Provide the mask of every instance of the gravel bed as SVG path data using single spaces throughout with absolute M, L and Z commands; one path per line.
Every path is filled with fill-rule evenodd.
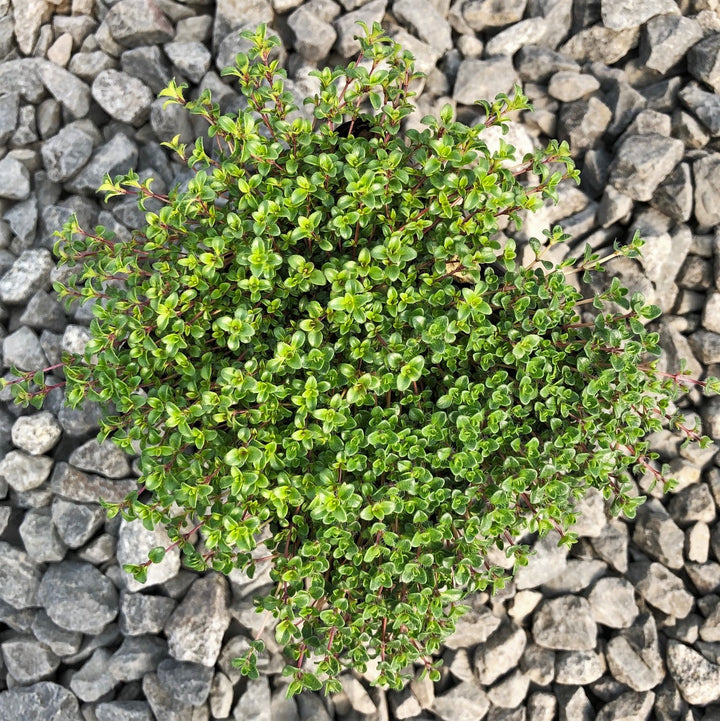
M 506 137 L 522 154 L 554 137 L 569 141 L 582 173 L 582 185 L 562 185 L 559 205 L 541 209 L 514 237 L 521 242 L 559 221 L 573 239 L 554 259 L 590 246 L 600 249 L 641 230 L 647 242 L 644 261 L 615 260 L 608 273 L 664 310 L 657 322 L 668 370 L 684 357 L 693 376 L 720 375 L 720 13 L 718 0 L 94 0 L 0 0 L 0 373 L 58 364 L 62 351 L 83 349 L 92 315 L 89 305 L 64 311 L 51 288 L 68 270 L 54 267 L 53 232 L 74 212 L 84 227 L 101 224 L 124 236 L 143 221 L 135 206 L 123 201 L 101 204 L 94 193 L 103 176 L 132 168 L 168 188 L 188 174 L 158 143 L 176 136 L 191 143 L 203 127 L 176 105 L 164 110 L 156 95 L 173 75 L 189 84 L 193 97 L 207 87 L 225 112 L 239 108 L 239 94 L 218 74 L 244 46 L 237 31 L 265 21 L 281 38 L 289 89 L 301 99 L 314 88 L 310 69 L 349 62 L 357 51 L 355 20 L 380 21 L 426 72 L 410 127 L 451 101 L 461 122 L 476 123 L 479 109 L 471 103 L 521 84 L 535 106 Z M 247 682 L 231 664 L 263 621 L 252 609 L 251 594 L 269 582 L 267 567 L 251 581 L 242 574 L 199 574 L 183 568 L 177 551 L 152 568 L 143 587 L 121 570 L 121 564 L 144 561 L 149 548 L 166 543 L 164 532 L 106 517 L 96 499 L 120 500 L 134 487 L 138 469 L 117 447 L 95 442 L 99 410 L 91 403 L 79 412 L 64 408 L 62 388 L 56 389 L 40 411 L 15 407 L 7 390 L 0 397 L 0 721 L 200 721 L 229 718 L 238 721 L 349 721 L 399 719 L 458 721 L 719 721 L 720 705 L 720 466 L 715 449 L 680 449 L 680 435 L 661 431 L 651 442 L 680 483 L 666 498 L 655 490 L 634 521 L 608 520 L 601 495 L 590 492 L 580 505 L 579 543 L 568 552 L 551 536 L 536 542 L 537 556 L 494 598 L 480 594 L 443 649 L 444 672 L 438 684 L 417 678 L 402 691 L 383 692 L 368 685 L 373 676 L 345 675 L 342 693 L 327 699 L 311 693 L 286 701 L 281 658 L 270 627 L 263 633 L 268 645 L 259 679 Z M 720 399 L 689 392 L 680 403 L 690 420 L 700 415 L 705 433 L 720 439 Z M 637 478 L 638 491 L 647 490 L 650 478 Z

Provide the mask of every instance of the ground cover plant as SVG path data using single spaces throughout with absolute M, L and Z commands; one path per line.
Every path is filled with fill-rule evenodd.
M 707 446 L 673 406 L 689 379 L 657 370 L 658 336 L 644 326 L 661 311 L 613 281 L 605 292 L 587 300 L 566 279 L 573 272 L 588 277 L 615 256 L 638 257 L 643 243 L 638 236 L 602 258 L 588 247 L 583 257 L 555 265 L 542 258 L 548 247 L 567 239 L 559 228 L 529 243 L 536 258 L 526 267 L 517 263 L 515 243 L 496 240 L 499 218 L 539 208 L 563 179 L 578 178 L 567 145 L 555 142 L 519 160 L 507 143 L 492 153 L 482 139 L 486 127 L 506 127 L 511 113 L 530 108 L 520 89 L 480 104 L 484 120 L 474 127 L 455 122 L 449 105 L 421 131 L 400 130 L 412 109 L 413 59 L 375 25 L 360 37 L 362 56 L 348 67 L 316 71 L 321 91 L 310 99 L 313 121 L 297 116 L 264 26 L 245 36 L 252 45 L 225 74 L 236 77 L 248 108 L 224 116 L 207 91 L 190 101 L 174 82 L 161 94 L 207 120 L 210 143 L 166 143 L 195 172 L 189 182 L 163 196 L 132 172 L 103 183 L 105 197 L 136 195 L 148 223 L 123 243 L 104 228 L 82 229 L 74 218 L 61 231 L 54 253 L 78 272 L 55 288 L 68 302 L 96 300 L 85 354 L 63 357 L 66 403 L 75 408 L 88 399 L 108 407 L 99 435 L 130 452 L 139 449 L 140 487 L 121 504 L 104 503 L 110 513 L 165 527 L 191 569 L 255 570 L 254 551 L 261 536 L 273 563 L 273 589 L 255 603 L 276 619 L 275 635 L 288 657 L 289 694 L 309 689 L 339 690 L 338 673 L 377 664 L 379 684 L 400 688 L 407 665 L 420 661 L 434 680 L 440 675 L 432 656 L 452 631 L 469 593 L 502 586 L 508 572 L 486 560 L 490 549 L 501 548 L 521 566 L 531 549 L 519 540 L 524 533 L 557 530 L 572 544 L 573 502 L 593 487 L 601 490 L 615 512 L 631 516 L 643 499 L 634 496 L 629 474 L 649 472 L 667 482 L 644 438 L 650 432 L 668 426 Z M 15 401 L 40 407 L 49 388 L 44 371 L 25 373 L 12 368 Z M 141 581 L 169 548 L 157 547 L 146 563 L 125 568 Z M 239 665 L 250 676 L 257 675 L 258 638 Z M 597 312 L 594 322 L 582 322 L 578 310 L 591 303 Z M 717 393 L 720 380 L 691 381 Z M 609 300 L 625 312 L 604 311 Z

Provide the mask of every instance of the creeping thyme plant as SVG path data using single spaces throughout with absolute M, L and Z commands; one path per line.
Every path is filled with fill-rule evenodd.
M 512 239 L 502 247 L 496 238 L 499 218 L 538 208 L 564 178 L 578 179 L 567 145 L 554 142 L 517 162 L 508 143 L 491 153 L 482 138 L 485 127 L 506 127 L 511 113 L 530 107 L 520 90 L 480 104 L 483 120 L 473 128 L 454 121 L 450 106 L 423 120 L 426 130 L 401 132 L 402 121 L 412 110 L 413 59 L 375 25 L 359 38 L 362 56 L 348 67 L 315 71 L 321 90 L 310 99 L 312 122 L 296 113 L 264 25 L 246 36 L 252 48 L 223 73 L 236 77 L 248 108 L 223 116 L 207 90 L 191 101 L 173 81 L 161 95 L 208 120 L 210 145 L 167 143 L 195 173 L 187 185 L 162 196 L 133 172 L 104 182 L 106 197 L 135 194 L 142 209 L 151 198 L 161 207 L 145 214 L 147 226 L 122 242 L 102 227 L 85 231 L 73 219 L 65 226 L 54 249 L 61 262 L 80 266 L 66 285 L 54 286 L 67 301 L 97 299 L 85 354 L 63 357 L 67 403 L 74 408 L 87 399 L 115 406 L 103 419 L 99 436 L 139 455 L 140 487 L 121 504 L 104 503 L 110 513 L 164 527 L 192 569 L 255 570 L 252 553 L 262 537 L 272 560 L 272 589 L 255 604 L 276 619 L 275 636 L 288 658 L 289 695 L 308 689 L 338 690 L 341 670 L 377 664 L 377 684 L 400 688 L 405 667 L 417 661 L 437 680 L 439 664 L 431 659 L 465 610 L 461 602 L 477 590 L 501 587 L 508 572 L 487 561 L 491 548 L 504 549 L 517 567 L 528 560 L 523 533 L 557 530 L 572 544 L 573 505 L 591 486 L 601 490 L 615 512 L 632 516 L 638 503 L 628 471 L 666 479 L 643 437 L 667 425 L 706 445 L 671 404 L 684 389 L 681 374 L 657 371 L 658 337 L 644 326 L 661 311 L 613 282 L 606 292 L 586 301 L 565 276 L 591 273 L 614 256 L 638 257 L 643 242 L 636 237 L 602 259 L 588 247 L 583 257 L 554 265 L 542 257 L 547 248 L 566 239 L 559 228 L 529 243 L 536 260 L 519 266 Z M 42 406 L 46 375 L 13 370 L 15 400 Z M 141 581 L 167 550 L 158 546 L 145 564 L 125 567 Z M 239 666 L 252 677 L 264 643 L 257 639 Z M 578 308 L 590 302 L 599 311 L 594 322 L 581 322 Z M 609 300 L 627 312 L 600 312 Z M 718 380 L 697 383 L 717 393 Z M 355 121 L 371 131 L 353 133 Z

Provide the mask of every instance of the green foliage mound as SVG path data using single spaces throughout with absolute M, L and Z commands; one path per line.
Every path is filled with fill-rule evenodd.
M 517 162 L 509 144 L 492 153 L 482 139 L 485 127 L 507 127 L 509 113 L 530 108 L 520 89 L 481 104 L 485 120 L 473 128 L 453 121 L 449 105 L 421 131 L 400 132 L 402 120 L 412 111 L 410 85 L 416 77 L 411 57 L 374 25 L 361 39 L 362 57 L 345 68 L 317 70 L 321 90 L 310 102 L 314 120 L 297 117 L 264 27 L 245 35 L 253 44 L 225 74 L 236 76 L 248 108 L 223 116 L 207 91 L 191 102 L 174 82 L 161 94 L 208 120 L 211 145 L 168 143 L 195 172 L 188 184 L 162 196 L 131 172 L 101 186 L 108 196 L 135 194 L 142 209 L 151 198 L 161 207 L 146 214 L 147 226 L 122 243 L 101 226 L 88 233 L 71 220 L 54 249 L 62 262 L 81 266 L 68 283 L 55 288 L 68 299 L 96 299 L 85 357 L 65 357 L 66 401 L 75 408 L 86 399 L 114 404 L 99 433 L 130 452 L 140 449 L 141 487 L 122 504 L 106 504 L 111 513 L 165 527 L 191 569 L 255 570 L 258 539 L 265 539 L 275 587 L 255 603 L 277 619 L 275 635 L 289 659 L 290 695 L 305 688 L 337 691 L 340 671 L 378 665 L 378 683 L 400 687 L 403 669 L 421 658 L 433 679 L 440 674 L 430 657 L 451 633 L 470 592 L 501 586 L 507 573 L 486 561 L 491 548 L 505 549 L 521 566 L 530 549 L 516 540 L 525 532 L 559 530 L 570 544 L 573 502 L 594 486 L 612 501 L 612 511 L 632 515 L 639 502 L 626 471 L 658 471 L 642 437 L 665 424 L 678 429 L 684 419 L 669 404 L 680 392 L 679 376 L 657 372 L 658 336 L 644 327 L 659 311 L 614 282 L 604 294 L 586 301 L 567 280 L 567 274 L 597 270 L 612 256 L 639 256 L 639 238 L 601 259 L 587 248 L 584 258 L 555 265 L 541 258 L 548 247 L 566 239 L 559 228 L 530 244 L 537 258 L 525 268 L 517 264 L 514 242 L 499 246 L 498 219 L 538 208 L 564 178 L 578 178 L 566 144 L 553 143 Z M 44 373 L 24 374 L 14 369 L 16 400 L 42 405 Z M 581 322 L 577 309 L 590 301 L 600 311 L 609 299 L 627 312 L 599 313 L 594 323 Z M 147 564 L 126 568 L 141 580 L 168 549 L 156 548 Z M 244 673 L 256 675 L 260 640 L 242 662 Z M 188 540 L 198 529 L 202 543 Z

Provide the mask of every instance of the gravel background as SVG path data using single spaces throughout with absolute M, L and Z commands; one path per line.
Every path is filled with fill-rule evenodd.
M 608 273 L 664 310 L 656 325 L 670 371 L 685 357 L 695 378 L 720 372 L 720 14 L 715 0 L 272 0 L 0 0 L 0 371 L 7 376 L 11 363 L 29 371 L 58 363 L 62 350 L 82 350 L 92 314 L 88 305 L 65 313 L 50 285 L 67 272 L 54 266 L 52 233 L 74 211 L 84 227 L 101 224 L 124 236 L 143 219 L 131 202 L 98 203 L 94 192 L 104 173 L 118 174 L 131 167 L 169 187 L 188 174 L 157 144 L 177 134 L 190 143 L 203 128 L 176 105 L 164 110 L 155 96 L 172 76 L 188 82 L 193 96 L 208 87 L 225 112 L 239 108 L 239 95 L 218 74 L 243 47 L 237 30 L 266 22 L 281 36 L 290 89 L 301 99 L 313 90 L 312 68 L 346 63 L 357 52 L 355 20 L 378 21 L 415 56 L 426 76 L 411 125 L 451 101 L 463 122 L 477 122 L 476 98 L 492 98 L 519 81 L 537 109 L 522 116 L 508 138 L 521 154 L 555 136 L 569 141 L 582 172 L 582 186 L 563 185 L 560 203 L 528 218 L 518 242 L 559 221 L 573 238 L 565 253 L 630 237 L 638 227 L 647 241 L 643 262 L 614 260 Z M 551 536 L 537 543 L 537 554 L 498 597 L 479 596 L 444 649 L 445 671 L 437 684 L 416 680 L 399 693 L 372 689 L 366 677 L 345 676 L 343 694 L 325 700 L 311 693 L 287 702 L 280 672 L 283 664 L 269 631 L 261 678 L 247 683 L 230 664 L 262 620 L 252 611 L 251 594 L 268 581 L 267 568 L 255 578 L 189 572 L 171 552 L 142 587 L 120 570 L 122 563 L 142 561 L 164 534 L 104 517 L 97 496 L 120 500 L 135 484 L 136 469 L 115 446 L 94 442 L 99 409 L 67 410 L 59 386 L 40 410 L 16 408 L 5 390 L 0 401 L 0 721 L 199 721 L 229 718 L 244 721 L 435 719 L 446 721 L 524 721 L 720 721 L 720 470 L 715 449 L 680 451 L 680 435 L 664 432 L 653 435 L 653 445 L 681 483 L 666 499 L 656 491 L 633 523 L 607 519 L 602 498 L 591 493 L 582 502 L 581 540 L 568 554 Z M 706 434 L 720 439 L 720 398 L 704 399 L 694 390 L 680 402 L 691 420 L 699 414 Z

